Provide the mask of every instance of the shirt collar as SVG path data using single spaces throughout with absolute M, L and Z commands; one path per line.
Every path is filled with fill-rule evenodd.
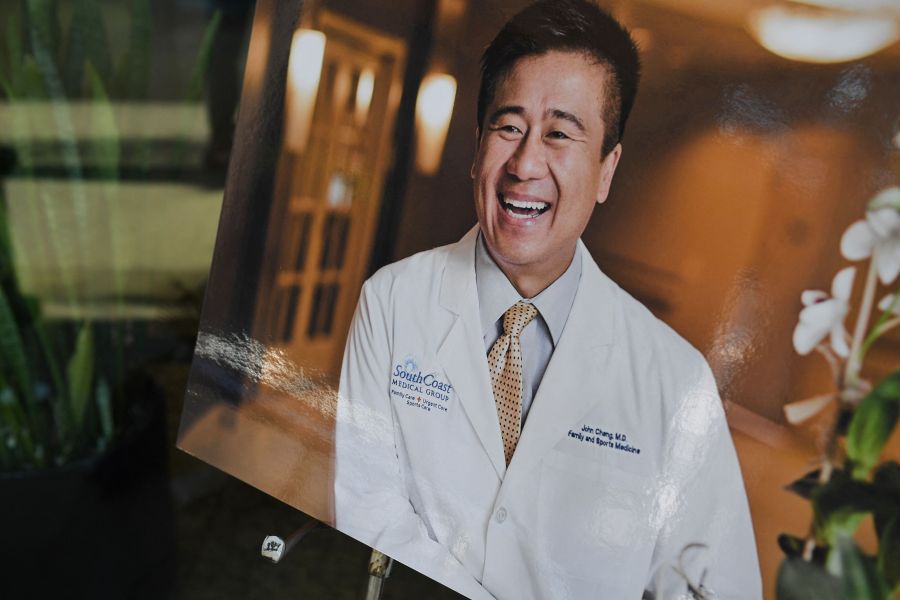
M 510 307 L 518 301 L 525 300 L 532 303 L 538 310 L 548 327 L 555 347 L 558 343 L 572 307 L 582 272 L 582 254 L 576 249 L 575 255 L 566 271 L 549 286 L 532 299 L 523 299 L 491 257 L 487 250 L 481 233 L 479 232 L 475 253 L 476 286 L 479 303 L 479 309 L 483 336 L 495 331 L 496 323 Z

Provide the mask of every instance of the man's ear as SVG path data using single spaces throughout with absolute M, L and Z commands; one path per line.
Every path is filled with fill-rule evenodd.
M 607 199 L 610 189 L 612 180 L 622 153 L 622 146 L 619 142 L 601 161 L 600 183 L 597 196 L 597 203 L 602 204 Z
M 475 133 L 475 148 L 473 156 L 473 160 L 472 164 L 470 168 L 470 176 L 474 181 L 475 175 L 475 166 L 480 145 L 480 136 L 481 134 L 480 127 L 476 126 L 474 133 Z

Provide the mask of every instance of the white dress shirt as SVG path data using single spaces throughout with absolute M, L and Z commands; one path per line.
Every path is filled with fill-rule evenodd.
M 503 332 L 503 314 L 519 300 L 533 304 L 538 310 L 538 315 L 525 327 L 520 336 L 520 343 L 524 360 L 523 381 L 522 417 L 523 426 L 554 349 L 562 334 L 573 303 L 581 275 L 582 268 L 580 255 L 576 253 L 567 270 L 548 287 L 531 299 L 523 298 L 490 256 L 481 234 L 479 234 L 475 254 L 475 274 L 481 324 L 486 354 Z

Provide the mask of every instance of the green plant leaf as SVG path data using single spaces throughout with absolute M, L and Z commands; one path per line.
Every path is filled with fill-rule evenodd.
M 878 504 L 878 496 L 871 484 L 851 479 L 842 470 L 835 470 L 828 483 L 815 489 L 812 494 L 812 500 L 814 511 L 814 521 L 819 538 L 831 546 L 840 535 L 852 535 L 856 530 L 867 513 L 873 511 Z
M 65 58 L 66 62 L 64 76 L 66 88 L 72 96 L 80 96 L 85 78 L 85 64 L 90 62 L 101 79 L 109 81 L 112 73 L 112 64 L 105 22 L 101 9 L 96 0 L 74 0 L 73 13 L 66 46 Z
M 881 573 L 889 587 L 894 593 L 900 592 L 900 517 L 892 519 L 885 528 L 879 539 L 879 544 L 878 567 Z
M 113 413 L 110 389 L 105 379 L 101 378 L 98 382 L 96 387 L 95 398 L 100 419 L 102 440 L 101 447 L 106 448 L 112 440 L 114 433 L 114 424 Z
M 194 102 L 199 101 L 202 97 L 205 76 L 208 66 L 214 42 L 221 22 L 222 16 L 221 11 L 217 10 L 212 17 L 204 32 L 196 61 L 189 84 L 188 91 L 186 99 L 190 102 Z
M 42 74 L 34 58 L 29 56 L 24 59 L 22 74 L 21 93 L 22 98 L 43 100 L 48 98 L 48 96 Z
M 202 97 L 204 84 L 204 80 L 213 46 L 222 17 L 221 11 L 216 10 L 205 30 L 189 84 L 186 96 L 187 102 L 198 102 Z M 181 133 L 174 154 L 174 164 L 183 164 L 187 152 L 187 143 L 184 132 L 188 129 L 189 122 L 186 117 L 182 117 L 182 122 L 180 128 Z
M 58 17 L 58 0 L 25 0 L 24 4 L 27 15 L 25 21 L 29 26 L 29 36 L 33 46 L 39 45 L 48 52 L 50 56 L 57 56 L 59 48 L 60 28 Z
M 46 90 L 51 98 L 60 99 L 65 98 L 65 91 L 56 60 L 58 54 L 59 26 L 57 15 L 56 0 L 24 0 L 28 15 L 27 22 L 29 26 L 28 31 L 32 51 L 45 85 Z
M 798 557 L 791 557 L 784 560 L 779 567 L 776 583 L 776 600 L 841 600 L 840 591 L 840 581 L 820 566 L 805 561 Z
M 128 49 L 116 69 L 114 84 L 112 88 L 112 93 L 127 99 L 141 99 L 146 98 L 150 73 L 151 55 L 152 19 L 148 0 L 131 0 L 131 23 Z
M 118 180 L 120 157 L 119 135 L 114 113 L 101 77 L 93 67 L 92 63 L 87 62 L 85 70 L 92 102 L 91 109 L 92 138 L 95 142 L 91 145 L 92 155 L 86 156 L 86 163 L 98 169 L 100 175 L 103 179 L 112 180 Z
M 873 476 L 873 486 L 879 498 L 879 502 L 874 512 L 874 516 L 876 532 L 880 537 L 891 520 L 900 517 L 900 464 L 894 461 L 887 461 L 878 467 Z
M 820 470 L 817 469 L 806 474 L 785 487 L 786 490 L 799 496 L 805 499 L 810 499 L 814 491 L 819 484 Z
M 875 560 L 871 557 L 863 554 L 849 536 L 840 536 L 829 557 L 829 571 L 841 579 L 842 598 L 858 600 L 888 600 L 889 592 L 886 583 L 878 571 Z
M 23 63 L 22 34 L 20 27 L 21 24 L 18 15 L 12 15 L 7 23 L 7 29 L 5 39 L 8 64 L 7 64 L 9 76 L 4 78 L 13 93 L 19 93 L 21 82 L 21 71 Z
M 804 544 L 804 540 L 798 537 L 783 533 L 778 536 L 777 541 L 779 546 L 786 556 L 790 557 L 802 555 Z
M 853 463 L 853 476 L 858 479 L 866 479 L 871 469 L 875 466 L 886 443 L 892 432 L 900 414 L 900 370 L 897 370 L 875 387 L 856 409 L 847 434 L 847 455 Z
M 30 368 L 19 328 L 15 320 L 5 293 L 0 287 L 0 369 L 12 383 L 13 388 L 17 395 L 25 399 L 27 409 L 30 414 L 34 402 L 33 387 Z
M 781 533 L 777 538 L 777 542 L 781 550 L 785 553 L 786 557 L 801 557 L 805 544 L 805 539 L 785 533 Z M 828 548 L 816 545 L 813 551 L 812 562 L 819 564 L 824 564 Z
M 79 435 L 83 427 L 91 393 L 94 364 L 94 349 L 92 329 L 89 322 L 85 322 L 78 333 L 75 350 L 67 366 L 67 373 L 69 384 L 70 412 L 73 422 L 73 435 Z

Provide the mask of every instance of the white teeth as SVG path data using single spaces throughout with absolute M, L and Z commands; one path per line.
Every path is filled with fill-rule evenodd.
M 544 202 L 521 201 L 504 198 L 504 202 L 514 207 L 522 209 L 532 209 L 541 210 L 550 205 Z

